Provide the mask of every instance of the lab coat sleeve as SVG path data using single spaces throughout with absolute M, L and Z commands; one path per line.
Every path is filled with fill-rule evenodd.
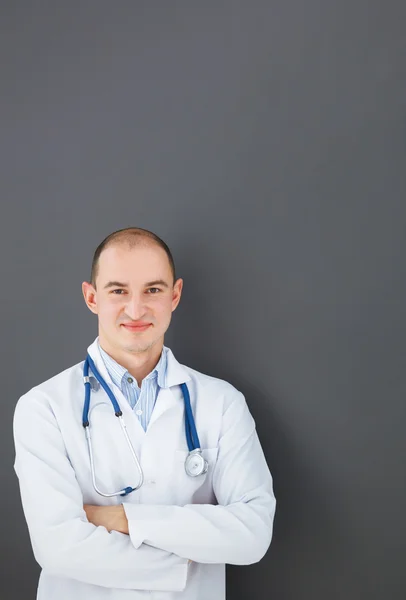
M 180 591 L 185 588 L 187 576 L 187 560 L 161 549 L 157 549 L 140 543 L 135 548 L 127 535 L 114 531 L 110 533 L 102 526 L 97 527 L 88 522 L 83 507 L 83 496 L 67 454 L 64 442 L 52 409 L 47 401 L 32 391 L 19 399 L 14 414 L 14 435 L 16 455 L 14 467 L 19 480 L 22 503 L 36 560 L 44 570 L 55 575 L 109 588 L 148 590 Z
M 273 482 L 256 431 L 254 422 L 241 392 L 235 390 L 235 398 L 224 414 L 217 461 L 213 473 L 213 487 L 218 504 L 190 504 L 182 506 L 135 505 L 127 502 L 122 503 L 128 519 L 130 536 L 137 545 L 141 539 L 144 543 L 202 563 L 226 563 L 240 565 L 256 563 L 264 556 L 271 542 L 276 501 L 273 492 Z

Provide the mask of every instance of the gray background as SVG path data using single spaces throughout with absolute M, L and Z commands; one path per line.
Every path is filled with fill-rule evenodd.
M 31 387 L 84 358 L 85 347 L 96 337 L 96 318 L 85 308 L 80 283 L 89 277 L 91 256 L 98 243 L 114 229 L 135 225 L 154 230 L 172 248 L 179 275 L 185 279 L 184 294 L 165 341 L 182 363 L 232 382 L 246 394 L 274 480 L 278 502 L 273 545 L 257 566 L 228 568 L 228 599 L 327 600 L 402 600 L 406 597 L 405 360 L 405 294 L 404 261 L 406 243 L 405 106 L 405 2 L 398 0 L 287 1 L 251 2 L 2 2 L 0 10 L 1 102 L 1 263 L 2 391 L 1 598 L 34 598 L 39 570 L 33 558 L 13 468 L 12 417 L 17 398 Z

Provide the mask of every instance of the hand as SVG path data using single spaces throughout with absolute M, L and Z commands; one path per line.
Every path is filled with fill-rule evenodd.
M 122 503 L 121 505 L 107 506 L 101 506 L 84 504 L 84 508 L 88 521 L 97 526 L 103 526 L 109 531 L 114 530 L 129 535 L 128 522 Z M 188 566 L 194 561 L 188 559 Z
M 96 526 L 104 526 L 109 532 L 113 530 L 129 535 L 128 525 L 128 521 L 122 504 L 110 506 L 100 506 L 85 504 L 84 508 L 88 521 Z

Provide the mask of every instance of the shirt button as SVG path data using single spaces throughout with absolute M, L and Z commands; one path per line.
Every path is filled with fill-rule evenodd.
M 137 415 L 142 415 L 143 413 L 143 411 L 139 409 L 135 411 Z
M 134 381 L 132 377 L 128 377 L 127 380 L 129 383 L 133 383 L 133 381 Z

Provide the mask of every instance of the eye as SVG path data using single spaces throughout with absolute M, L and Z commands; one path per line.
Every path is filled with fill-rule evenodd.
M 160 288 L 149 288 L 148 291 L 150 292 L 152 290 L 156 290 L 157 292 L 161 291 Z M 155 291 L 154 293 L 156 293 Z
M 122 295 L 120 294 L 115 294 L 117 292 L 122 292 L 126 291 L 121 288 L 117 288 L 119 289 L 115 289 L 111 291 L 111 293 L 116 295 Z

